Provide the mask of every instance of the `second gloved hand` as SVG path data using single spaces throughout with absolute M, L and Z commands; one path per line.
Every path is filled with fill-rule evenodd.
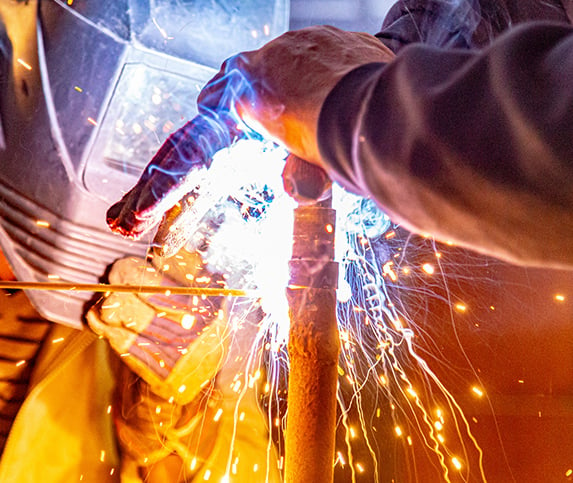
M 214 377 L 221 368 L 227 352 L 227 320 L 224 308 L 224 299 L 220 297 L 209 298 L 183 295 L 145 294 L 135 293 L 110 293 L 87 313 L 87 320 L 91 329 L 98 334 L 106 338 L 128 367 L 147 382 L 153 392 L 165 399 L 184 405 L 191 402 Z M 195 279 L 194 285 L 204 285 L 215 284 L 215 277 L 205 271 L 198 256 L 183 251 L 169 261 L 171 265 L 168 271 L 174 278 L 163 275 L 154 267 L 141 259 L 133 257 L 121 259 L 114 263 L 109 275 L 109 281 L 113 284 L 172 286 L 177 283 L 190 285 L 185 276 Z

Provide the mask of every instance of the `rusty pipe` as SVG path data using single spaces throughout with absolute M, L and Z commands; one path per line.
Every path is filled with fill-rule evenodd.
M 331 483 L 333 479 L 333 466 L 335 446 L 339 342 L 336 314 L 337 265 L 334 261 L 335 212 L 331 207 L 330 197 L 314 203 L 309 203 L 309 196 L 302 196 L 298 188 L 302 187 L 313 196 L 326 191 L 318 186 L 328 179 L 314 168 L 305 166 L 303 175 L 295 168 L 295 176 L 285 175 L 285 184 L 290 183 L 288 190 L 299 201 L 304 198 L 304 203 L 295 208 L 292 258 L 289 265 L 291 278 L 287 293 L 289 302 L 290 328 L 288 349 L 290 362 L 285 450 L 285 483 Z

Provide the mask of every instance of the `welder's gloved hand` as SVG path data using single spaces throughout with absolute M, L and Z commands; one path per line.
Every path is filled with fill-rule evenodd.
M 192 401 L 215 376 L 222 366 L 228 350 L 227 327 L 224 298 L 183 295 L 128 293 L 113 292 L 108 294 L 87 313 L 87 321 L 93 331 L 106 338 L 125 364 L 145 381 L 156 395 L 179 404 L 186 404 Z M 197 254 L 182 250 L 174 257 L 161 261 L 159 267 L 154 267 L 141 259 L 133 257 L 117 260 L 109 272 L 109 282 L 113 284 L 174 286 L 172 285 L 190 285 L 190 278 L 195 286 L 207 286 L 221 288 L 221 278 L 207 272 Z
M 322 166 L 317 141 L 317 126 L 320 110 L 327 96 L 339 80 L 351 70 L 367 63 L 391 61 L 395 55 L 375 37 L 366 33 L 348 32 L 329 26 L 317 26 L 288 32 L 270 42 L 258 50 L 239 54 L 227 60 L 217 75 L 205 86 L 199 97 L 199 104 L 203 110 L 217 110 L 221 104 L 228 104 L 229 90 L 237 93 L 235 101 L 237 110 L 242 119 L 253 129 L 276 140 L 297 156 L 311 163 Z M 236 79 L 249 86 L 249 89 L 235 89 Z
M 169 137 L 148 165 L 135 186 L 107 211 L 107 222 L 113 231 L 132 238 L 138 238 L 161 223 L 156 244 L 161 252 L 161 245 L 180 247 L 176 240 L 167 240 L 165 235 L 183 233 L 179 230 L 168 231 L 172 225 L 184 224 L 185 214 L 194 202 L 192 193 L 196 180 L 195 174 L 208 167 L 214 154 L 246 135 L 247 125 L 255 134 L 274 139 L 293 154 L 311 163 L 322 166 L 317 141 L 317 123 L 322 104 L 331 90 L 342 77 L 355 68 L 367 63 L 392 61 L 394 54 L 375 37 L 365 33 L 347 32 L 328 26 L 317 26 L 286 33 L 257 50 L 239 54 L 225 61 L 217 75 L 206 84 L 198 98 L 198 115 Z M 178 248 L 172 248 L 163 254 L 169 254 Z

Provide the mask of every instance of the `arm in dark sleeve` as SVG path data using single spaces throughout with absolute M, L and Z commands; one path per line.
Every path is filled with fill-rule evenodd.
M 483 51 L 442 50 L 421 45 L 406 47 L 391 64 L 368 64 L 356 69 L 343 78 L 327 98 L 320 116 L 318 134 L 322 157 L 334 179 L 350 190 L 376 200 L 391 217 L 413 231 L 425 233 L 510 260 L 522 263 L 573 267 L 573 28 L 564 25 L 537 23 L 516 28 Z

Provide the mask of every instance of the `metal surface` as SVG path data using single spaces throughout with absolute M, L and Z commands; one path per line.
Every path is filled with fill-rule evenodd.
M 389 9 L 395 2 L 395 0 L 291 0 L 291 9 L 290 28 L 295 29 L 318 24 L 326 24 L 335 26 L 346 30 L 366 32 L 373 34 L 379 31 L 384 17 Z

